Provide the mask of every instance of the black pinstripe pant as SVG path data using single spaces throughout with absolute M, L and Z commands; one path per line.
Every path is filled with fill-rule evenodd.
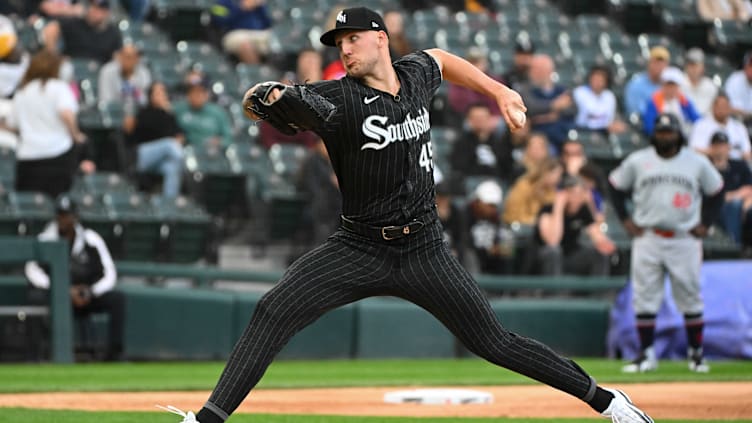
M 269 364 L 292 336 L 329 310 L 371 296 L 396 296 L 415 303 L 436 317 L 475 354 L 493 363 L 532 378 L 587 401 L 595 394 L 595 382 L 574 362 L 559 355 L 543 344 L 507 331 L 501 325 L 485 296 L 472 278 L 451 255 L 441 239 L 441 225 L 437 222 L 408 237 L 392 241 L 373 241 L 341 229 L 320 246 L 305 255 L 291 265 L 280 282 L 261 299 L 248 326 L 235 346 L 217 385 L 205 407 L 224 419 L 235 410 L 261 378 Z

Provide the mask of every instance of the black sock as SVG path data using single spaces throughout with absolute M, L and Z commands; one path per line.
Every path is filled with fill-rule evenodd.
M 641 352 L 654 344 L 656 314 L 639 314 L 636 316 L 637 322 L 637 328 L 641 344 L 640 348 Z
M 703 316 L 700 312 L 699 314 L 688 314 L 684 316 L 686 332 L 687 332 L 688 343 L 691 348 L 697 349 L 702 347 L 703 339 L 703 333 L 704 325 Z
M 596 391 L 591 401 L 587 403 L 596 411 L 600 413 L 607 409 L 609 405 L 614 397 L 612 393 L 600 387 L 596 387 Z
M 225 423 L 222 419 L 214 413 L 206 408 L 202 408 L 198 413 L 196 417 L 199 423 Z

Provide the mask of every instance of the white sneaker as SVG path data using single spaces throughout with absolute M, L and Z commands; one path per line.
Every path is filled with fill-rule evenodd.
M 641 373 L 658 370 L 658 363 L 655 352 L 654 347 L 651 346 L 643 351 L 643 353 L 635 360 L 633 362 L 622 367 L 622 372 L 627 373 Z
M 708 373 L 710 370 L 710 368 L 703 356 L 702 348 L 695 349 L 690 347 L 688 350 L 688 367 L 690 371 L 700 373 Z
M 654 423 L 653 419 L 634 405 L 628 396 L 623 391 L 605 388 L 604 389 L 612 393 L 614 397 L 607 409 L 602 412 L 601 415 L 611 419 L 612 423 Z
M 185 412 L 173 406 L 169 405 L 165 407 L 160 405 L 156 405 L 156 407 L 162 409 L 171 413 L 179 415 L 185 418 L 179 423 L 200 423 L 196 418 L 193 412 Z

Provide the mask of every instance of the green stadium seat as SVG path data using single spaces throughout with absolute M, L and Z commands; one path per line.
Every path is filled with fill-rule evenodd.
M 308 200 L 298 193 L 288 191 L 276 190 L 269 193 L 269 214 L 270 218 L 269 227 L 269 235 L 271 240 L 275 241 L 292 239 L 298 231 L 303 220 L 303 216 L 308 206 Z
M 118 173 L 110 172 L 95 172 L 95 173 L 79 176 L 74 179 L 73 186 L 70 191 L 81 193 L 87 193 L 95 195 L 102 195 L 106 193 L 123 193 L 128 194 L 137 191 L 130 181 Z
M 155 206 L 157 216 L 162 222 L 168 224 L 169 234 L 167 238 L 167 260 L 180 263 L 192 263 L 202 258 L 206 251 L 207 244 L 210 238 L 211 224 L 211 216 L 200 206 L 194 203 L 189 197 L 178 197 L 174 199 L 165 199 L 160 197 L 156 199 Z
M 19 235 L 36 235 L 41 232 L 44 228 L 54 217 L 54 208 L 53 199 L 43 193 L 35 192 L 16 192 L 12 191 L 7 194 L 19 221 L 18 232 Z
M 153 261 L 162 257 L 164 252 L 160 245 L 163 238 L 164 229 L 162 223 L 156 215 L 153 207 L 146 197 L 139 193 L 114 192 L 103 194 L 103 201 L 110 214 L 122 228 L 122 257 L 128 260 L 145 261 Z
M 123 224 L 114 218 L 114 211 L 112 211 L 105 205 L 102 193 L 95 194 L 78 190 L 71 192 L 71 196 L 77 204 L 78 208 L 79 218 L 84 226 L 93 230 L 101 236 L 107 245 L 113 258 L 118 259 L 122 258 L 122 247 Z
M 709 34 L 710 44 L 713 48 L 721 51 L 731 61 L 738 62 L 748 50 L 752 49 L 752 31 L 748 24 L 741 22 L 716 20 Z
M 7 147 L 0 147 L 0 191 L 6 191 L 11 190 L 15 187 L 16 167 L 15 151 Z
M 220 149 L 210 149 L 194 146 L 189 146 L 184 149 L 186 166 L 201 202 L 212 215 L 222 215 L 236 211 L 245 207 L 245 175 L 237 168 L 233 168 L 224 151 Z
M 301 165 L 306 156 L 307 149 L 299 145 L 283 144 L 276 144 L 271 146 L 268 152 L 269 157 L 272 167 L 272 171 L 278 175 L 291 182 L 296 178 Z
M 0 236 L 17 236 L 19 223 L 18 216 L 13 205 L 8 191 L 2 191 L 0 194 Z

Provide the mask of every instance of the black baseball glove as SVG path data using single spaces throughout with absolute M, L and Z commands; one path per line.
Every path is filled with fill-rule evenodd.
M 270 81 L 259 84 L 255 91 L 242 100 L 244 109 L 254 114 L 259 118 L 266 121 L 286 135 L 293 135 L 298 132 L 317 128 L 332 118 L 336 111 L 336 106 L 323 97 L 313 92 L 306 85 L 286 85 L 278 82 Z M 280 96 L 274 101 L 269 101 L 269 95 L 275 88 L 280 90 Z

